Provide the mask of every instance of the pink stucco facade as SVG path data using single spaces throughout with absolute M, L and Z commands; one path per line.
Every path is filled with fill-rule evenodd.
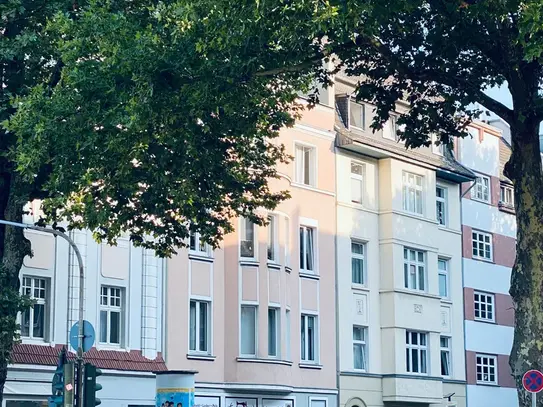
M 307 148 L 310 161 L 305 167 L 311 170 L 311 185 L 305 185 L 297 170 L 295 161 L 277 166 L 281 178 L 269 182 L 272 190 L 288 190 L 292 196 L 273 211 L 259 210 L 261 216 L 273 216 L 273 260 L 268 260 L 269 226 L 255 226 L 253 255 L 242 257 L 241 241 L 246 239 L 244 219 L 232 219 L 237 231 L 226 236 L 220 249 L 206 253 L 185 249 L 168 261 L 166 287 L 166 335 L 165 358 L 168 369 L 196 369 L 196 395 L 243 398 L 246 391 L 257 392 L 256 400 L 265 405 L 271 399 L 292 400 L 300 407 L 315 405 L 319 399 L 329 407 L 336 404 L 335 307 L 335 210 L 334 109 L 321 105 L 310 111 L 293 127 L 282 131 L 278 141 L 284 145 L 289 156 L 297 156 L 296 146 Z M 206 352 L 190 350 L 191 320 L 189 306 L 191 300 L 210 303 L 209 347 Z M 251 355 L 243 354 L 241 306 L 256 307 L 255 348 Z M 300 270 L 300 229 L 312 231 L 311 270 Z M 312 346 L 313 360 L 302 360 L 302 316 L 309 316 L 314 324 L 314 333 L 305 333 Z M 275 310 L 277 336 L 276 355 L 269 356 L 269 309 Z

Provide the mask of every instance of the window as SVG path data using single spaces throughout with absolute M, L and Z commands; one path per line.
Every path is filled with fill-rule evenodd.
M 439 295 L 444 298 L 449 298 L 449 286 L 448 265 L 448 261 L 444 259 L 438 259 L 438 267 L 439 289 Z
M 310 227 L 300 226 L 300 271 L 313 272 L 315 268 L 314 265 L 315 261 L 314 244 L 314 229 Z
M 255 258 L 255 227 L 254 223 L 250 220 L 246 218 L 242 218 L 241 225 L 241 231 L 240 254 L 241 257 L 250 258 Z
M 353 365 L 354 369 L 365 370 L 367 369 L 367 328 L 358 326 L 353 326 Z
M 192 300 L 190 302 L 190 327 L 189 350 L 193 352 L 199 352 L 210 353 L 210 309 L 211 307 L 209 302 Z
M 424 291 L 425 289 L 425 253 L 421 251 L 405 248 L 404 249 L 404 280 L 405 288 Z
M 276 248 L 277 244 L 276 236 L 277 232 L 276 227 L 276 218 L 270 215 L 268 218 L 268 225 L 267 229 L 268 231 L 267 254 L 267 259 L 274 262 L 277 261 L 277 252 Z
M 286 358 L 287 360 L 291 360 L 291 311 L 287 309 L 286 312 L 285 316 L 286 334 Z
M 476 354 L 476 377 L 477 383 L 486 384 L 497 384 L 497 361 L 495 356 Z
M 414 373 L 427 374 L 427 333 L 422 333 L 410 331 L 406 331 L 406 371 L 410 373 Z
M 256 329 L 257 307 L 253 306 L 241 305 L 241 329 L 240 333 L 241 339 L 241 354 L 243 355 L 256 356 Z
M 490 202 L 490 178 L 482 175 L 476 177 L 476 183 L 474 187 L 474 199 L 479 200 L 485 202 Z
M 105 344 L 120 345 L 121 341 L 121 319 L 122 307 L 121 288 L 103 286 L 101 287 L 100 308 L 100 342 Z
M 189 245 L 190 251 L 200 254 L 208 256 L 210 253 L 210 249 L 209 245 L 202 240 L 199 233 L 191 231 L 190 234 L 190 243 Z
M 441 376 L 451 376 L 451 342 L 450 344 L 451 338 L 441 336 L 440 339 L 440 348 L 441 370 Z
M 316 171 L 316 149 L 312 147 L 300 145 L 296 145 L 295 150 L 295 179 L 297 183 L 303 184 L 311 186 L 316 186 L 316 179 L 315 175 Z
M 365 284 L 365 274 L 364 276 L 365 269 L 364 265 L 365 257 L 365 245 L 362 243 L 351 240 L 352 278 L 352 283 L 357 284 Z
M 394 115 L 391 115 L 390 118 L 390 126 L 392 134 L 392 138 L 397 141 L 400 141 L 400 137 L 398 133 L 399 129 L 400 131 L 400 127 L 398 124 L 398 117 Z
M 402 191 L 403 195 L 403 209 L 406 211 L 422 215 L 423 211 L 423 195 L 422 176 L 406 172 L 403 172 L 403 187 Z
M 474 316 L 476 320 L 488 321 L 489 322 L 494 322 L 494 295 L 480 292 L 474 292 Z
M 350 126 L 363 130 L 367 129 L 366 128 L 365 104 L 363 104 L 352 101 L 350 103 Z
M 486 260 L 492 260 L 492 236 L 487 233 L 476 231 L 472 231 L 472 251 L 473 257 Z
M 436 219 L 440 225 L 446 225 L 447 217 L 446 215 L 447 211 L 447 203 L 446 188 L 438 186 L 436 188 Z
M 316 316 L 306 315 L 301 315 L 301 360 L 303 361 L 316 362 Z
M 500 188 L 500 203 L 505 206 L 512 208 L 514 208 L 514 191 L 512 187 L 504 185 L 503 184 Z
M 351 162 L 351 201 L 355 203 L 362 204 L 363 200 L 363 189 L 364 181 L 363 183 L 364 175 L 364 165 L 359 163 Z
M 278 357 L 278 330 L 279 310 L 275 308 L 269 308 L 268 311 L 268 355 L 271 357 Z
M 431 138 L 432 146 L 432 151 L 434 154 L 443 155 L 444 150 L 444 146 L 441 142 L 438 146 L 437 142 L 439 141 L 437 136 L 436 134 L 432 134 Z
M 21 315 L 21 336 L 26 338 L 35 339 L 45 339 L 46 314 L 47 296 L 46 279 L 40 278 L 28 277 L 24 276 L 22 280 L 22 294 L 29 297 L 34 301 L 33 305 L 25 310 Z

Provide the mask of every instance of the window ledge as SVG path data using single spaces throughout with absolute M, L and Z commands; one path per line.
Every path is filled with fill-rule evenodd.
M 491 264 L 494 264 L 494 261 L 492 259 L 488 259 L 472 255 L 472 260 L 480 261 Z
M 189 259 L 199 261 L 208 262 L 212 263 L 214 260 L 214 258 L 213 257 L 195 253 L 196 252 L 189 252 Z
M 273 269 L 279 270 L 281 269 L 281 265 L 277 263 L 273 262 L 269 262 L 268 260 L 267 266 L 268 268 Z
M 252 266 L 257 267 L 261 264 L 256 260 L 254 259 L 250 259 L 240 258 L 239 262 L 240 266 Z
M 323 367 L 323 365 L 315 363 L 305 363 L 301 362 L 300 364 L 299 362 L 299 367 L 305 369 L 310 369 L 321 370 Z
M 21 335 L 21 343 L 24 344 L 38 345 L 47 346 L 53 346 L 53 344 L 45 339 L 34 338 L 22 337 Z
M 279 359 L 271 359 L 273 358 L 268 359 L 264 358 L 248 357 L 238 357 L 236 358 L 237 362 L 246 363 L 255 363 L 272 364 L 290 366 L 292 365 L 292 361 L 283 360 Z
M 353 290 L 364 291 L 369 292 L 370 290 L 367 285 L 359 284 L 355 283 L 351 283 L 351 287 Z
M 494 320 L 483 319 L 474 317 L 473 321 L 475 322 L 479 322 L 483 323 L 496 325 L 496 321 Z
M 187 359 L 196 360 L 210 361 L 214 361 L 216 358 L 216 356 L 203 354 L 189 353 L 186 355 Z
M 294 182 L 290 185 L 301 189 L 304 189 L 315 192 L 332 196 L 335 196 L 335 193 L 333 192 L 326 191 L 318 188 L 314 186 L 303 184 L 296 182 Z
M 320 276 L 318 274 L 314 274 L 305 272 L 299 272 L 299 276 L 302 278 L 304 278 L 316 280 L 320 280 Z
M 495 387 L 499 387 L 499 384 L 495 383 L 478 382 L 476 382 L 476 385 L 481 386 Z
M 471 199 L 472 200 L 476 202 L 482 203 L 488 205 L 490 205 L 491 207 L 492 204 L 490 200 L 489 201 L 481 200 L 483 199 L 478 199 L 472 196 Z
M 441 302 L 447 304 L 452 305 L 453 303 L 453 301 L 449 298 L 441 298 Z
M 129 350 L 120 346 L 120 345 L 103 344 L 99 344 L 95 347 L 100 351 L 103 350 L 116 351 L 125 352 L 129 352 Z
M 462 233 L 460 230 L 454 229 L 448 226 L 444 225 L 438 225 L 438 229 L 442 231 L 456 234 L 461 235 Z

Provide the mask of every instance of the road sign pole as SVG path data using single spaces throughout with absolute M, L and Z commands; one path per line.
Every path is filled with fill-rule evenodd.
M 84 268 L 81 254 L 75 242 L 66 234 L 58 230 L 15 222 L 0 220 L 0 224 L 32 230 L 40 231 L 52 234 L 64 238 L 69 243 L 77 257 L 79 268 L 79 324 L 77 358 L 77 392 L 77 403 L 78 407 L 83 407 L 82 383 L 83 375 L 83 326 L 84 296 Z
M 537 405 L 537 400 L 536 402 L 537 394 L 538 393 L 532 393 L 532 407 L 536 407 Z

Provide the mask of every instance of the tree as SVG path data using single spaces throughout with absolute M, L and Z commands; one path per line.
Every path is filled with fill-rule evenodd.
M 155 250 L 160 256 L 169 256 L 185 243 L 190 231 L 198 232 L 207 243 L 216 246 L 225 234 L 232 231 L 231 218 L 242 215 L 262 224 L 254 210 L 261 207 L 270 209 L 289 195 L 286 191 L 270 191 L 268 180 L 277 176 L 274 164 L 288 159 L 283 148 L 274 141 L 279 129 L 292 123 L 296 112 L 294 88 L 306 81 L 296 78 L 288 84 L 274 84 L 266 80 L 246 83 L 230 81 L 227 70 L 240 66 L 199 52 L 201 34 L 190 26 L 191 7 L 152 1 L 93 1 L 9 0 L 0 4 L 0 181 L 0 219 L 22 222 L 24 204 L 35 199 L 43 200 L 44 223 L 94 230 L 96 239 L 113 244 L 120 233 L 127 233 L 134 244 Z M 19 273 L 24 257 L 32 254 L 30 245 L 20 228 L 0 226 L 0 404 L 13 344 L 17 339 L 17 313 L 29 305 L 28 299 L 19 294 Z
M 516 324 L 511 366 L 519 388 L 522 373 L 529 368 L 543 369 L 543 178 L 537 131 L 543 115 L 543 100 L 539 94 L 543 45 L 541 5 L 535 0 L 299 0 L 258 0 L 254 1 L 208 0 L 120 1 L 92 0 L 52 18 L 45 28 L 32 26 L 39 39 L 50 38 L 46 74 L 35 78 L 31 90 L 10 92 L 19 96 L 7 126 L 12 141 L 7 160 L 17 168 L 10 172 L 14 185 L 38 185 L 51 221 L 67 218 L 73 226 L 96 229 L 98 238 L 113 240 L 123 228 L 133 234 L 135 241 L 170 253 L 186 234 L 185 223 L 201 227 L 210 243 L 229 230 L 228 219 L 231 214 L 250 212 L 259 205 L 272 206 L 280 197 L 268 191 L 263 178 L 274 175 L 273 160 L 284 158 L 281 148 L 270 141 L 281 126 L 291 124 L 297 113 L 296 89 L 306 90 L 310 80 L 327 85 L 337 69 L 361 79 L 355 96 L 376 105 L 377 116 L 372 127 L 381 127 L 399 99 L 407 100 L 412 108 L 397 120 L 406 127 L 399 134 L 409 149 L 428 144 L 432 133 L 444 144 L 465 135 L 465 125 L 482 112 L 473 103 L 477 103 L 509 122 L 512 134 L 512 155 L 505 172 L 514 183 L 518 233 L 511 292 L 515 304 Z M 485 88 L 503 84 L 507 84 L 513 98 L 513 109 L 485 95 Z M 523 392 L 519 392 L 520 405 L 530 405 Z M 32 194 L 14 194 L 20 204 Z M 149 233 L 156 239 L 151 242 L 143 240 Z M 28 63 L 19 53 L 18 64 Z

